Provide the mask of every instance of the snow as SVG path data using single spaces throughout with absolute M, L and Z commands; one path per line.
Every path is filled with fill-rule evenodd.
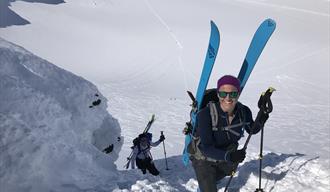
M 330 67 L 329 45 L 330 41 L 330 2 L 326 0 L 309 1 L 305 0 L 222 0 L 218 1 L 176 0 L 161 1 L 157 0 L 68 0 L 64 2 L 59 0 L 13 1 L 0 1 L 0 189 L 7 192 L 26 191 L 92 191 L 96 192 L 111 191 L 197 191 L 198 185 L 192 167 L 183 167 L 181 159 L 184 137 L 181 131 L 189 118 L 190 102 L 185 90 L 196 90 L 209 36 L 209 21 L 213 20 L 220 28 L 221 42 L 217 60 L 208 87 L 213 87 L 222 74 L 237 74 L 253 34 L 260 23 L 268 17 L 277 21 L 277 28 L 261 56 L 240 99 L 249 106 L 255 115 L 258 110 L 256 104 L 260 93 L 271 85 L 277 89 L 273 96 L 274 110 L 265 128 L 262 188 L 266 191 L 330 191 L 330 120 Z M 164 150 L 161 146 L 151 149 L 156 165 L 162 171 L 160 176 L 143 175 L 139 170 L 123 170 L 124 165 L 134 138 L 142 131 L 152 114 L 156 114 L 156 120 L 151 130 L 155 141 L 160 135 L 160 131 L 164 131 L 167 158 L 170 170 L 165 170 Z M 248 155 L 232 182 L 231 191 L 254 191 L 258 184 L 258 156 L 260 135 L 252 136 L 248 149 Z M 100 151 L 110 144 L 114 144 L 114 151 L 107 155 Z M 223 191 L 227 179 L 219 182 L 219 191 Z M 89 107 L 99 97 L 102 102 L 99 106 Z
M 95 93 L 99 93 L 96 87 L 84 79 L 57 67 L 44 60 L 39 58 L 23 49 L 0 38 L 0 64 L 1 89 L 0 100 L 1 109 L 0 114 L 1 124 L 0 128 L 1 158 L 0 164 L 1 170 L 1 191 L 49 191 L 50 189 L 60 191 L 71 191 L 72 187 L 88 188 L 92 186 L 96 187 L 107 179 L 116 177 L 115 171 L 110 172 L 106 169 L 117 170 L 114 162 L 117 158 L 122 144 L 117 141 L 117 137 L 121 137 L 119 124 L 106 110 L 106 98 L 99 96 L 104 103 L 89 109 L 89 106 L 95 98 Z M 105 156 L 100 150 L 110 143 L 116 144 L 112 156 Z M 85 179 L 79 175 L 86 175 Z M 111 186 L 116 184 L 108 184 Z

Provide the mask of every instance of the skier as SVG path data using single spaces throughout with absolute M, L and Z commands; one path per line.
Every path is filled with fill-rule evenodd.
M 197 123 L 196 131 L 196 135 L 199 139 L 196 149 L 200 152 L 199 153 L 191 154 L 190 158 L 198 181 L 200 190 L 203 192 L 217 192 L 217 182 L 229 175 L 235 170 L 237 165 L 245 159 L 246 153 L 245 149 L 238 150 L 238 140 L 242 137 L 244 129 L 249 133 L 255 134 L 259 132 L 264 125 L 269 116 L 268 113 L 259 112 L 255 121 L 253 121 L 251 109 L 237 101 L 240 95 L 240 82 L 237 78 L 230 75 L 225 75 L 218 80 L 217 85 L 217 90 L 218 102 L 211 102 L 199 112 L 196 119 Z
M 138 136 L 138 138 L 136 138 L 134 142 L 133 152 L 130 162 L 131 160 L 131 168 L 135 170 L 135 162 L 137 166 L 141 170 L 143 174 L 146 174 L 146 170 L 148 170 L 151 174 L 156 176 L 159 175 L 159 172 L 155 166 L 153 162 L 152 156 L 150 152 L 150 148 L 158 146 L 161 142 L 165 140 L 165 136 L 161 135 L 159 140 L 155 142 L 152 142 L 152 134 L 150 133 L 143 133 Z

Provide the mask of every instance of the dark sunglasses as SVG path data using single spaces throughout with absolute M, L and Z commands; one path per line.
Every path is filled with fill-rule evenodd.
M 218 91 L 218 96 L 221 98 L 226 98 L 227 96 L 228 94 L 230 99 L 231 98 L 234 99 L 238 97 L 238 95 L 239 95 L 237 91 L 229 92 L 222 91 Z

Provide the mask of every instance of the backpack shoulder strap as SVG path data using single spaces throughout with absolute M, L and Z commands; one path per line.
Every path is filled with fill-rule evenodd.
M 242 104 L 239 102 L 237 103 L 239 112 L 238 113 L 240 121 L 240 122 L 244 124 L 244 126 L 247 125 L 246 118 L 246 117 L 243 104 Z
M 212 131 L 218 131 L 218 126 L 217 128 L 218 122 L 218 113 L 216 105 L 216 103 L 212 101 L 208 103 L 208 104 L 210 111 L 211 120 L 212 126 Z

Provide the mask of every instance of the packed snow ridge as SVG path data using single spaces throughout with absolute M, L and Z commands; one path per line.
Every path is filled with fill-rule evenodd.
M 62 69 L 32 54 L 27 51 L 0 38 L 0 123 L 0 147 L 1 151 L 0 168 L 0 191 L 79 191 L 83 188 L 97 187 L 102 183 L 107 183 L 105 186 L 108 190 L 115 187 L 115 183 L 107 182 L 111 179 L 116 178 L 117 173 L 115 163 L 122 145 L 120 129 L 118 122 L 107 111 L 106 99 L 102 96 L 94 85 L 84 79 Z M 114 151 L 107 155 L 101 150 L 111 143 Z

